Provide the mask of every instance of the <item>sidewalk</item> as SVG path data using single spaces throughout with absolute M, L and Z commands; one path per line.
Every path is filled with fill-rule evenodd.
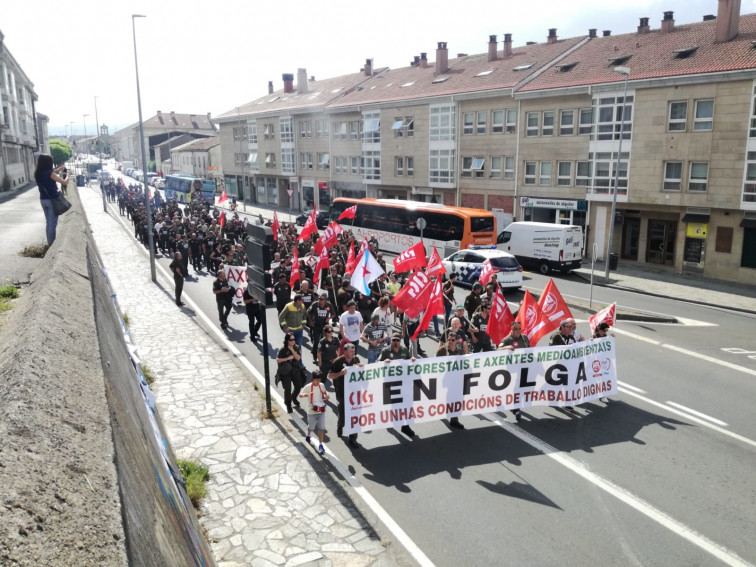
M 200 518 L 219 566 L 228 567 L 281 565 L 366 566 L 410 565 L 414 563 L 368 508 L 357 499 L 354 490 L 344 482 L 336 482 L 332 475 L 333 464 L 305 448 L 295 418 L 262 419 L 264 404 L 262 390 L 234 356 L 193 320 L 195 315 L 189 308 L 177 309 L 173 299 L 173 284 L 158 274 L 159 288 L 150 281 L 147 255 L 112 215 L 103 214 L 101 197 L 90 188 L 79 188 L 82 203 L 122 313 L 128 313 L 130 335 L 141 359 L 156 377 L 153 389 L 164 424 L 177 457 L 198 459 L 209 467 L 210 479 Z
M 653 266 L 628 262 L 620 262 L 618 270 L 610 272 L 608 279 L 604 278 L 605 264 L 597 261 L 594 268 L 594 284 L 603 286 L 632 291 L 655 296 L 673 298 L 700 304 L 717 306 L 756 314 L 756 285 L 748 285 L 710 279 L 695 275 L 678 273 L 669 267 Z M 582 268 L 572 272 L 589 282 L 591 275 L 590 261 L 584 261 Z

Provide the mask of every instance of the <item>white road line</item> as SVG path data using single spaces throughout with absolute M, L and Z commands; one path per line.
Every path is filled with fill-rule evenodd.
M 647 392 L 641 389 L 621 381 L 618 381 L 618 385 L 620 385 L 624 387 L 634 391 L 641 394 L 646 394 Z
M 723 427 L 729 426 L 727 423 L 692 409 L 682 405 L 676 403 L 671 401 L 666 401 L 667 404 L 683 411 L 688 412 L 701 418 L 712 422 Z
M 678 347 L 674 345 L 664 344 L 662 346 L 671 350 L 694 357 L 734 370 L 755 376 L 756 376 L 756 371 L 731 363 L 706 355 Z
M 365 503 L 376 515 L 416 561 L 423 567 L 434 567 L 434 563 L 430 560 L 391 516 L 356 478 L 348 472 L 348 470 L 324 444 L 331 459 L 338 464 L 338 468 Z M 191 298 L 188 294 L 184 292 L 182 296 L 189 305 L 193 307 L 196 314 L 250 373 L 262 387 L 266 386 L 264 376 L 256 369 L 246 357 L 206 315 Z M 156 261 L 156 268 L 163 278 L 169 292 L 172 288 L 172 276 Z M 284 398 L 275 388 L 271 387 L 271 396 L 281 408 L 285 407 Z M 140 245 L 136 246 L 145 256 L 149 257 L 149 251 Z M 119 215 L 116 219 L 128 230 L 124 220 Z
M 750 566 L 750 564 L 733 552 L 700 534 L 634 494 L 596 473 L 589 470 L 586 465 L 569 456 L 517 426 L 501 420 L 496 415 L 486 414 L 487 419 L 504 429 L 511 434 L 560 464 L 659 524 L 730 566 Z
M 647 337 L 646 336 L 634 333 L 615 327 L 611 328 L 614 333 L 626 336 L 651 344 L 656 345 L 661 345 L 661 342 Z
M 619 391 L 674 414 L 683 417 L 688 420 L 716 431 L 746 444 L 756 447 L 756 441 L 743 436 L 723 428 L 684 412 L 631 391 L 620 387 Z

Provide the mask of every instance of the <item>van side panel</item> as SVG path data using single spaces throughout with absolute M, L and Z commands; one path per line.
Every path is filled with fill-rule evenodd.
M 497 248 L 513 254 L 523 266 L 537 269 L 543 273 L 547 273 L 550 269 L 565 271 L 579 268 L 582 264 L 583 238 L 582 230 L 579 226 L 529 222 L 515 222 L 507 226 L 504 230 L 512 234 L 508 242 L 498 244 Z

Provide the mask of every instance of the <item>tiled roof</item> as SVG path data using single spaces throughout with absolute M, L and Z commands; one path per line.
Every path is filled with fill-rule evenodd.
M 172 151 L 205 151 L 221 144 L 220 138 L 216 137 L 209 137 L 207 138 L 200 138 L 173 148 Z
M 579 43 L 584 37 L 578 37 L 549 43 L 535 44 L 514 48 L 512 56 L 503 59 L 501 49 L 497 53 L 497 59 L 489 62 L 487 53 L 466 56 L 450 59 L 448 63 L 448 72 L 435 76 L 435 62 L 429 62 L 427 67 L 411 66 L 383 72 L 372 77 L 370 81 L 328 105 L 329 109 L 354 105 L 395 101 L 399 102 L 419 98 L 498 89 L 512 88 Z M 516 72 L 514 68 L 531 65 L 533 66 Z
M 657 29 L 644 34 L 634 33 L 613 36 L 593 38 L 564 59 L 559 64 L 577 63 L 570 71 L 564 72 L 553 66 L 519 90 L 525 92 L 544 89 L 597 84 L 622 81 L 622 77 L 612 69 L 615 65 L 622 64 L 631 68 L 630 80 L 668 77 L 756 68 L 756 48 L 751 44 L 756 38 L 756 13 L 739 17 L 739 34 L 729 42 L 715 43 L 716 20 L 676 26 L 671 32 L 665 33 Z M 697 47 L 688 57 L 675 57 L 674 51 Z M 610 64 L 610 60 L 624 56 L 631 56 L 626 62 Z
M 182 129 L 209 130 L 215 131 L 215 127 L 206 114 L 183 114 L 166 112 L 162 112 L 142 122 L 145 128 L 162 128 L 169 129 L 173 128 Z
M 175 136 L 173 136 L 161 143 L 152 147 L 159 148 L 167 147 L 170 148 L 175 147 L 193 140 L 194 138 L 187 134 L 182 134 Z
M 307 82 L 307 93 L 300 94 L 295 87 L 293 93 L 284 93 L 283 89 L 279 90 L 240 106 L 238 110 L 235 108 L 215 117 L 219 120 L 235 118 L 239 115 L 243 115 L 273 113 L 285 110 L 300 109 L 319 109 L 335 99 L 342 97 L 345 93 L 371 78 L 363 73 L 359 72 L 337 77 Z

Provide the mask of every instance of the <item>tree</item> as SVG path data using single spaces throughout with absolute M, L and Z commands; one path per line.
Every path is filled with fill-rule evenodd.
M 70 146 L 64 141 L 57 139 L 51 139 L 49 143 L 52 157 L 55 164 L 62 164 L 68 161 L 71 157 L 73 152 Z

